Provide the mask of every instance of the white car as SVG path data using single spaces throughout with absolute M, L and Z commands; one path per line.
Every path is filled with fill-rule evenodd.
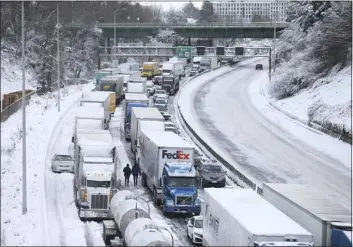
M 147 93 L 148 91 L 149 95 L 153 95 L 155 92 L 155 87 L 153 83 L 149 81 L 147 83 Z
M 153 95 L 153 100 L 156 100 L 157 97 L 162 97 L 166 99 L 167 100 L 168 100 L 168 96 L 165 90 L 156 90 L 154 96 Z
M 188 236 L 194 244 L 202 244 L 203 234 L 203 216 L 194 216 L 190 218 L 187 225 L 187 234 Z
M 70 155 L 66 154 L 55 154 L 52 159 L 51 162 L 51 168 L 53 172 L 69 172 L 74 173 L 74 161 Z

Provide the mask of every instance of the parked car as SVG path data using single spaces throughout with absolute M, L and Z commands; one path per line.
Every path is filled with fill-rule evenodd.
M 147 84 L 147 91 L 149 94 L 150 95 L 154 95 L 155 92 L 155 90 L 156 92 L 155 87 L 153 83 L 148 81 Z
M 192 69 L 189 74 L 190 76 L 194 76 L 198 74 L 200 72 L 196 69 Z
M 193 216 L 188 220 L 187 229 L 187 235 L 191 240 L 194 244 L 202 244 L 203 236 L 203 216 Z
M 168 103 L 166 99 L 163 97 L 157 97 L 154 101 L 154 107 L 156 107 L 160 112 L 164 112 L 167 111 L 168 107 L 167 108 Z
M 74 173 L 74 162 L 71 156 L 67 154 L 55 154 L 52 159 L 51 162 L 51 167 L 53 172 L 59 172 L 57 173 L 66 172 L 64 171 Z
M 161 85 L 163 78 L 162 76 L 154 76 L 154 78 L 152 80 L 153 84 L 156 85 Z
M 261 64 L 256 64 L 256 65 L 255 69 L 258 70 L 263 70 L 263 65 Z
M 197 168 L 197 169 L 199 176 L 200 181 L 200 185 L 202 188 L 209 187 L 225 187 L 226 183 L 226 171 L 224 171 L 221 165 L 220 165 L 216 162 L 209 162 L 205 163 L 201 162 Z
M 161 98 L 165 98 L 167 102 L 168 100 L 168 96 L 166 91 L 164 90 L 158 90 L 160 89 L 156 90 L 154 95 L 153 97 L 153 101 L 155 101 L 158 97 Z

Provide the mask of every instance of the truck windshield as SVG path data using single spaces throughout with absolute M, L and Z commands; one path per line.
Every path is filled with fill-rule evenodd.
M 167 183 L 168 186 L 183 187 L 193 187 L 197 186 L 197 182 L 196 178 L 190 177 L 169 177 Z
M 143 69 L 142 72 L 152 72 L 152 69 Z
M 108 91 L 115 92 L 116 88 L 116 84 L 112 84 L 102 83 L 100 85 L 100 91 Z
M 99 181 L 91 180 L 87 180 L 87 187 L 95 187 L 93 188 L 101 187 L 108 188 L 110 187 L 110 183 L 112 182 L 108 181 Z

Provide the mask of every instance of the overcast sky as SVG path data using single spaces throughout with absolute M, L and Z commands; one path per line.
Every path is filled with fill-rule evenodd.
M 175 1 L 177 2 L 169 1 L 159 1 L 155 0 L 157 1 L 141 2 L 140 2 L 141 4 L 146 5 L 161 5 L 163 9 L 163 10 L 167 11 L 171 8 L 177 9 L 181 9 L 185 3 L 187 3 L 190 1 Z M 192 0 L 193 4 L 194 2 L 195 7 L 200 8 L 202 4 L 202 1 L 198 0 L 199 1 Z

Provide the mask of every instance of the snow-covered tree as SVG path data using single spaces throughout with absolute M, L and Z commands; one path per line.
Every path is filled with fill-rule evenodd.
M 214 12 L 212 3 L 209 0 L 205 0 L 202 5 L 200 12 L 199 23 L 208 23 L 213 22 L 216 20 L 216 16 Z
M 182 9 L 182 12 L 186 18 L 191 18 L 197 20 L 199 19 L 200 15 L 200 10 L 196 8 L 192 2 L 190 1 L 184 5 Z

